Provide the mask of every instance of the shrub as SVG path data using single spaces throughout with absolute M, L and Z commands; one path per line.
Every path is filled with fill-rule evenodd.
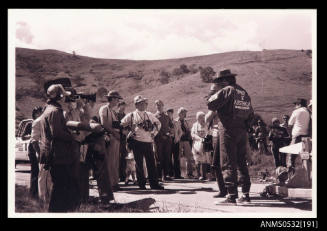
M 175 70 L 174 68 L 172 74 L 176 76 L 183 75 L 183 70 L 179 68 L 175 68 Z
M 104 95 L 108 94 L 108 90 L 104 87 L 101 87 L 97 89 L 97 94 L 101 99 Z
M 180 64 L 180 69 L 183 73 L 187 73 L 186 74 L 190 72 L 190 71 L 187 66 L 186 64 L 182 64 L 181 66 Z
M 159 75 L 160 77 L 160 82 L 163 84 L 167 84 L 169 81 L 169 79 L 171 75 L 170 73 L 164 70 L 161 70 Z
M 199 71 L 195 64 L 193 64 L 188 68 L 190 72 L 190 73 L 194 74 L 198 72 Z
M 212 67 L 208 66 L 209 67 L 202 68 L 201 66 L 199 67 L 200 71 L 200 76 L 203 82 L 210 83 L 213 81 L 213 76 L 215 76 L 216 72 L 214 71 Z

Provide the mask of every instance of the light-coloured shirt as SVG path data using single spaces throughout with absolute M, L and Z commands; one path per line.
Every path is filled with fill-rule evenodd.
M 290 126 L 293 126 L 292 133 L 292 137 L 296 137 L 302 135 L 308 135 L 309 131 L 310 114 L 306 108 L 302 107 L 301 108 L 295 109 L 292 114 L 288 122 Z
M 117 137 L 121 135 L 119 135 L 120 130 L 116 128 L 113 128 L 112 125 L 113 121 L 118 121 L 118 119 L 114 110 L 110 108 L 109 107 L 108 103 L 107 105 L 102 106 L 99 110 L 100 121 L 102 125 L 103 125 L 105 129 L 113 133 L 117 133 L 116 134 Z
M 202 140 L 208 133 L 208 129 L 205 124 L 203 127 L 200 123 L 196 122 L 195 122 L 192 127 L 191 132 L 192 139 L 198 141 L 202 141 Z
M 37 142 L 41 140 L 40 137 L 41 139 L 41 126 L 40 124 L 41 116 L 39 117 L 32 122 L 31 140 L 31 142 Z
M 121 125 L 124 127 L 131 126 L 129 125 L 135 126 L 135 130 L 134 128 L 135 134 L 134 139 L 141 142 L 153 142 L 153 138 L 151 137 L 151 133 L 155 136 L 157 135 L 161 128 L 161 124 L 159 120 L 156 118 L 154 114 L 150 112 L 144 111 L 134 110 L 136 111 L 127 114 L 121 121 Z M 151 131 L 146 131 L 140 126 L 136 126 L 138 125 L 145 121 L 146 120 L 150 120 L 153 125 L 155 125 L 153 130 Z M 133 116 L 133 120 L 132 122 L 132 118 Z

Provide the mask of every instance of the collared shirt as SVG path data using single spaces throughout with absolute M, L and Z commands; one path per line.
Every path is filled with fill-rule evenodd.
M 104 127 L 106 129 L 109 131 L 115 130 L 113 131 L 119 132 L 120 130 L 112 127 L 112 122 L 114 121 L 118 121 L 118 119 L 115 111 L 108 107 L 110 106 L 108 104 L 103 106 L 99 109 L 99 114 L 101 123 Z
M 32 127 L 31 138 L 31 142 L 39 142 L 41 137 L 41 126 L 40 124 L 41 116 L 39 117 L 32 122 Z
M 310 114 L 306 108 L 305 107 L 301 107 L 294 110 L 288 122 L 290 126 L 293 126 L 292 133 L 292 137 L 296 137 L 302 135 L 308 135 L 309 133 Z
M 161 112 L 157 111 L 155 114 L 156 118 L 160 121 L 161 125 L 161 128 L 158 134 L 158 136 L 165 136 L 169 135 L 173 126 L 172 122 L 169 117 L 168 115 L 163 112 Z
M 135 135 L 134 139 L 141 142 L 153 142 L 153 138 L 151 137 L 151 133 L 153 133 L 155 137 L 161 129 L 161 125 L 160 121 L 156 118 L 154 114 L 150 112 L 144 111 L 134 110 L 136 111 L 127 114 L 121 121 L 121 125 L 124 127 L 130 126 L 131 125 L 135 127 L 134 132 L 135 130 Z M 150 120 L 154 127 L 153 131 L 146 131 L 139 125 L 142 123 L 147 120 Z M 133 120 L 132 122 L 132 118 L 133 116 Z

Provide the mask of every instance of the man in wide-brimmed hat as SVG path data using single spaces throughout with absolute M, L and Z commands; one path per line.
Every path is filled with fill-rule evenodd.
M 228 195 L 226 200 L 218 202 L 220 204 L 230 204 L 235 205 L 238 194 L 237 188 L 238 184 L 237 175 L 237 170 L 239 170 L 242 184 L 242 190 L 243 196 L 239 198 L 238 203 L 249 203 L 250 201 L 249 193 L 251 184 L 248 169 L 246 163 L 246 153 L 247 131 L 249 123 L 253 116 L 253 110 L 250 97 L 243 88 L 236 84 L 235 74 L 228 69 L 220 72 L 214 82 L 222 88 L 208 99 L 208 109 L 212 111 L 217 111 L 218 116 L 222 127 L 219 131 L 220 143 L 220 152 L 223 160 L 222 167 L 224 179 Z
M 153 113 L 146 111 L 148 104 L 148 99 L 139 95 L 134 98 L 134 102 L 136 110 L 128 114 L 121 120 L 121 124 L 124 128 L 128 128 L 130 130 L 130 134 L 128 136 L 128 146 L 133 150 L 134 157 L 136 164 L 136 171 L 139 188 L 145 191 L 146 187 L 146 179 L 144 175 L 143 158 L 145 157 L 149 181 L 151 189 L 164 189 L 164 187 L 159 184 L 157 172 L 155 164 L 155 158 L 153 150 L 153 146 L 154 138 L 157 135 L 161 128 L 161 122 L 157 119 Z
M 110 142 L 106 152 L 107 156 L 105 157 L 105 161 L 107 165 L 109 172 L 110 180 L 114 191 L 119 189 L 118 182 L 119 184 L 119 158 L 120 136 L 120 122 L 114 109 L 118 104 L 120 99 L 123 99 L 118 92 L 113 90 L 107 94 L 108 104 L 102 106 L 99 110 L 99 114 L 101 123 L 104 127 L 110 134 L 109 139 L 110 137 Z

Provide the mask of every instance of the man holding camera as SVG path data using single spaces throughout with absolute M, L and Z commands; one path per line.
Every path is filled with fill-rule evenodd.
M 115 111 L 113 110 L 118 104 L 120 99 L 122 99 L 118 92 L 113 90 L 109 92 L 107 96 L 108 104 L 103 106 L 99 110 L 99 114 L 101 123 L 103 126 L 110 134 L 109 136 L 110 140 L 109 146 L 107 148 L 105 163 L 107 164 L 107 168 L 109 172 L 110 180 L 114 191 L 119 190 L 119 164 L 120 132 L 120 123 L 117 116 Z
M 127 114 L 121 121 L 121 125 L 126 128 L 127 126 L 131 130 L 127 137 L 128 146 L 132 149 L 136 163 L 136 171 L 138 182 L 140 189 L 145 190 L 146 188 L 146 180 L 144 176 L 143 163 L 143 157 L 145 157 L 149 180 L 150 185 L 151 189 L 165 189 L 158 182 L 157 171 L 156 171 L 154 155 L 153 148 L 154 137 L 157 135 L 161 128 L 161 124 L 159 120 L 150 112 L 146 111 L 148 103 L 147 99 L 139 95 L 134 98 L 134 102 L 136 110 L 132 112 Z
M 68 94 L 60 84 L 53 84 L 47 88 L 47 95 L 48 99 L 46 108 L 42 115 L 40 122 L 41 131 L 40 138 L 40 164 L 45 164 L 44 169 L 50 169 L 50 173 L 52 178 L 53 184 L 49 208 L 49 212 L 65 212 L 74 211 L 76 208 L 76 197 L 77 191 L 76 184 L 74 183 L 72 167 L 73 165 L 73 152 L 71 148 L 73 139 L 73 137 L 66 126 L 66 121 L 63 115 L 63 110 L 61 104 L 64 98 Z

